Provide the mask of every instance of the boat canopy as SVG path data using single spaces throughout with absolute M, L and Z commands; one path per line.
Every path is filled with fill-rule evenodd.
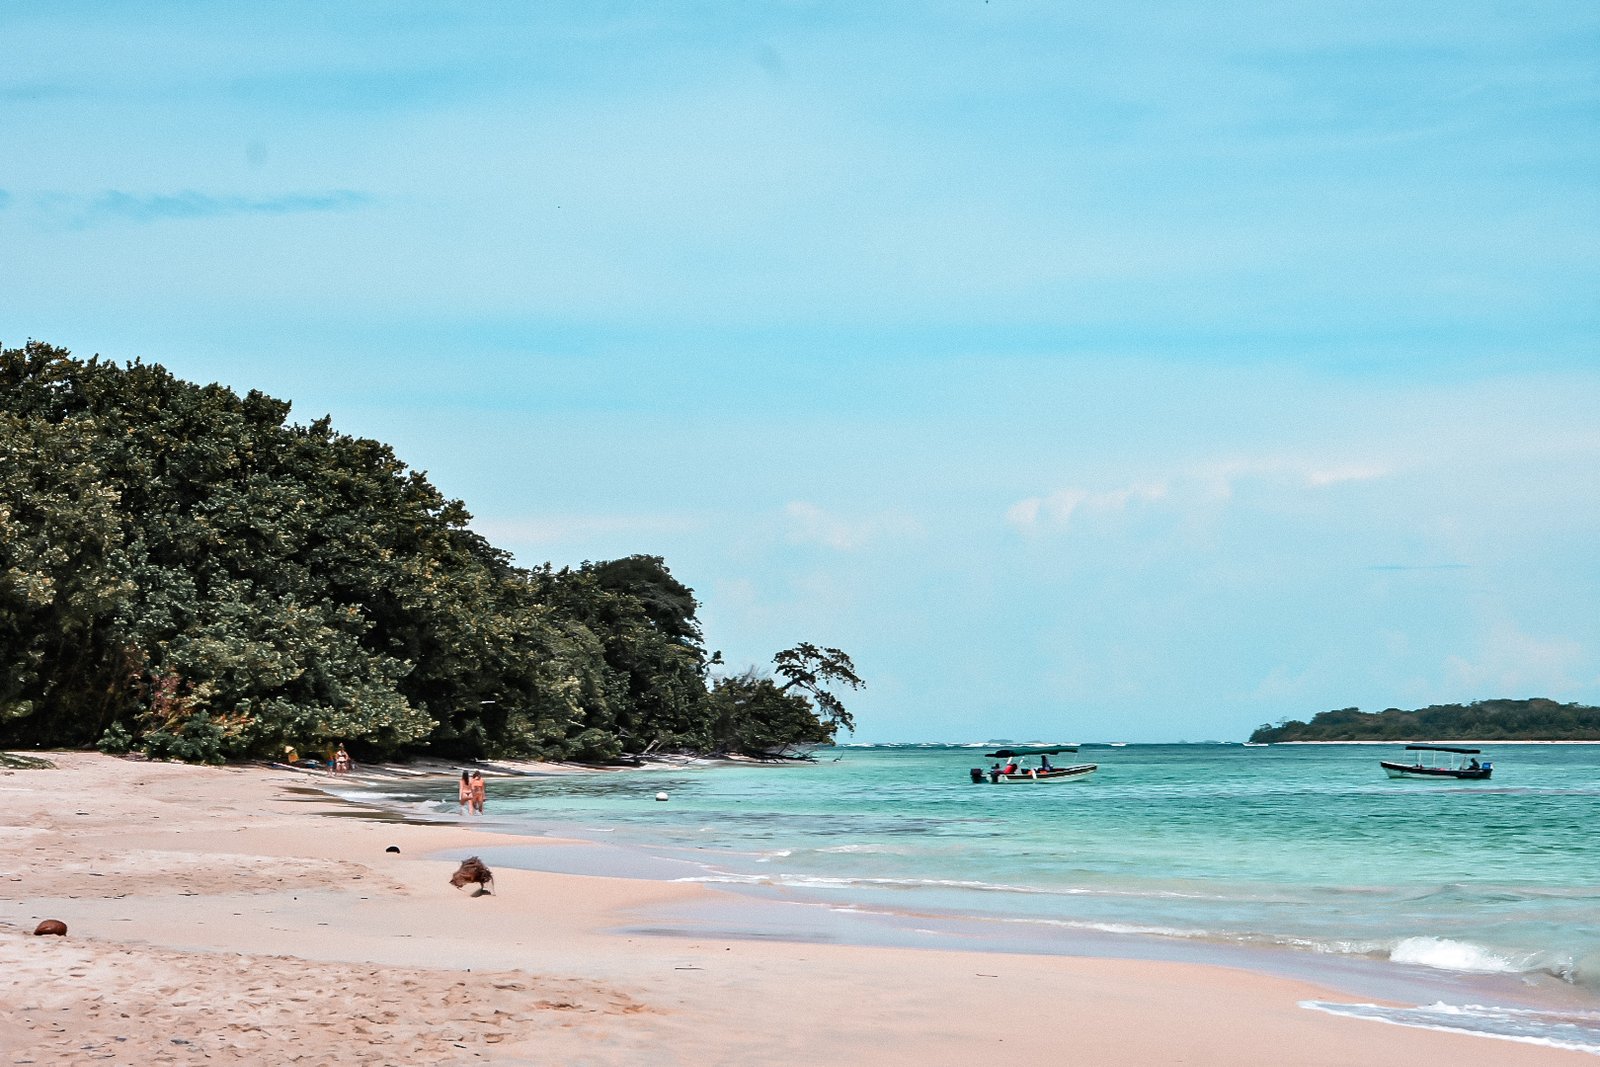
M 1406 750 L 1434 751 L 1470 755 L 1476 755 L 1481 753 L 1481 749 L 1455 747 L 1421 744 L 1407 744 Z
M 1078 745 L 1062 745 L 1049 747 L 1004 748 L 985 754 L 985 758 L 1010 758 L 1030 756 L 1052 755 L 1062 753 L 1072 753 L 1078 751 Z

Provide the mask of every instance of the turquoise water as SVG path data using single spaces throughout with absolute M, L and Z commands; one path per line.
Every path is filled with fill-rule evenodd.
M 1246 948 L 1283 961 L 1359 961 L 1367 974 L 1404 974 L 1436 998 L 1451 1025 L 1600 1050 L 1600 853 L 1593 832 L 1600 819 L 1600 746 L 1486 746 L 1495 778 L 1475 783 L 1389 780 L 1378 766 L 1397 746 L 1134 745 L 1084 748 L 1074 759 L 1101 765 L 1087 780 L 1033 785 L 972 784 L 967 769 L 986 764 L 981 747 L 848 747 L 820 751 L 815 763 L 773 766 L 715 764 L 592 775 L 536 777 L 492 783 L 492 822 L 511 830 L 598 840 L 638 856 L 688 861 L 669 876 L 711 882 L 856 913 L 985 923 L 1010 950 L 1085 951 L 1105 948 L 1082 938 L 1131 937 L 1157 956 L 1161 946 Z M 421 810 L 454 815 L 454 786 L 444 782 L 391 800 Z M 496 862 L 537 866 L 539 849 L 497 855 Z

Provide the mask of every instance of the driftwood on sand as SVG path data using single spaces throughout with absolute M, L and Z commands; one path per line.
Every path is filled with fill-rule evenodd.
M 477 896 L 490 893 L 493 880 L 492 872 L 478 857 L 474 856 L 463 860 L 460 866 L 450 879 L 452 886 L 458 889 L 468 884 L 475 884 L 479 887 L 473 895 Z

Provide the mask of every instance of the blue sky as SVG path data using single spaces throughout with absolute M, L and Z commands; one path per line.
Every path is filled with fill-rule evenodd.
M 1326 710 L 1535 695 L 1600 702 L 1600 6 L 1555 1 L 1515 12 L 1500 5 L 975 3 L 5 5 L 0 83 L 0 342 L 32 338 L 292 399 L 297 417 L 384 440 L 474 513 L 476 528 L 529 564 L 657 553 L 700 595 L 708 641 L 737 668 L 802 639 L 845 647 L 870 683 L 854 700 L 859 740 L 1239 740 L 1257 723 Z

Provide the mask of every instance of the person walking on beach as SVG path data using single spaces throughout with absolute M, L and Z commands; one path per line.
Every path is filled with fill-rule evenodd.
M 458 798 L 460 813 L 464 815 L 474 808 L 474 793 L 472 784 L 467 771 L 463 769 L 458 789 Z
M 473 812 L 478 815 L 484 814 L 486 787 L 481 771 L 474 771 L 470 782 L 471 792 L 471 804 Z

